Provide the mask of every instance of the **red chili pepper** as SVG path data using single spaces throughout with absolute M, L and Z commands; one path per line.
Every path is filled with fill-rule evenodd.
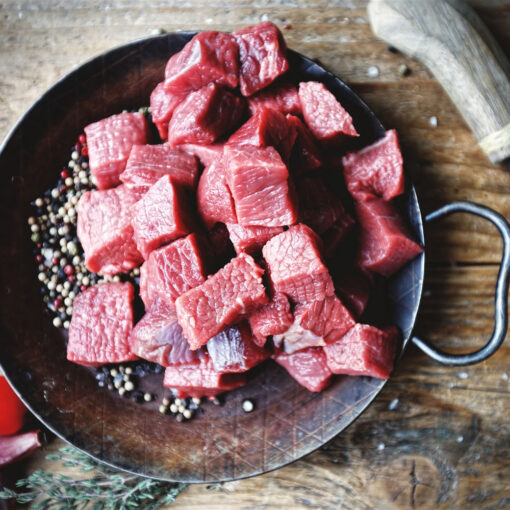
M 23 425 L 24 416 L 26 412 L 26 409 L 24 405 L 14 392 L 7 381 L 4 376 L 0 376 L 0 435 L 10 435 L 19 431 Z

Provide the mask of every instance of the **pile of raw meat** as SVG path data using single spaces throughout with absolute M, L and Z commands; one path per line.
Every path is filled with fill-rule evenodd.
M 411 238 L 390 200 L 404 191 L 402 159 L 395 131 L 388 131 L 385 137 L 360 151 L 345 154 L 345 142 L 358 136 L 353 119 L 323 84 L 312 81 L 297 83 L 291 79 L 284 40 L 276 26 L 267 22 L 231 33 L 201 32 L 166 64 L 165 78 L 151 93 L 151 114 L 164 143 L 148 144 L 148 125 L 142 113 L 122 113 L 85 127 L 91 168 L 98 189 L 84 194 L 79 203 L 78 235 L 84 249 L 87 268 L 102 275 L 115 275 L 141 265 L 140 290 L 146 313 L 134 326 L 134 287 L 129 283 L 102 283 L 85 290 L 75 299 L 67 352 L 68 360 L 91 366 L 143 358 L 166 367 L 163 385 L 175 389 L 179 396 L 212 396 L 245 384 L 248 370 L 271 357 L 310 391 L 320 391 L 330 383 L 333 374 L 367 375 L 386 379 L 392 370 L 399 333 L 394 325 L 379 329 L 361 321 L 376 273 L 388 277 L 423 250 Z M 332 176 L 343 185 L 334 187 Z

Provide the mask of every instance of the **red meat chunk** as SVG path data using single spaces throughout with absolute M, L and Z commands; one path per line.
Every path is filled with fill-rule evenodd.
M 249 98 L 248 104 L 251 114 L 254 115 L 263 108 L 270 108 L 278 111 L 284 114 L 288 114 L 297 115 L 301 114 L 301 109 L 298 92 L 296 86 L 290 82 L 277 82 L 264 90 L 257 93 Z
M 239 81 L 241 93 L 245 96 L 249 96 L 271 84 L 274 80 L 287 71 L 289 65 L 286 55 L 286 46 L 282 35 L 278 28 L 272 22 L 264 22 L 257 25 L 246 27 L 233 33 L 239 47 L 240 69 Z
M 217 143 L 215 144 L 206 145 L 196 144 L 184 144 L 178 147 L 182 150 L 192 155 L 196 156 L 204 167 L 208 167 L 217 159 L 221 158 L 223 151 L 223 143 Z
M 295 181 L 299 205 L 299 221 L 307 225 L 318 234 L 322 234 L 335 224 L 339 218 L 346 214 L 344 208 L 340 199 L 331 192 L 326 184 L 322 179 L 313 177 L 304 177 Z
M 359 136 L 353 124 L 351 117 L 334 96 L 322 83 L 310 81 L 299 83 L 299 94 L 304 120 L 316 139 L 325 144 L 337 144 L 346 136 Z
M 278 154 L 272 147 L 260 148 L 248 146 L 237 147 L 226 145 L 224 151 L 224 161 L 227 174 L 227 182 L 233 196 L 238 223 L 243 226 L 258 225 L 269 227 L 291 225 L 297 221 L 297 208 L 288 183 L 289 174 L 287 168 Z
M 323 241 L 323 252 L 325 257 L 328 258 L 332 257 L 342 242 L 355 225 L 355 220 L 345 211 L 340 217 L 327 231 L 323 233 L 321 237 Z
M 142 266 L 140 272 L 140 294 L 147 311 L 157 297 L 172 305 L 179 296 L 204 282 L 206 278 L 206 272 L 202 256 L 202 251 L 196 234 L 192 233 L 186 237 L 175 241 L 165 247 L 152 251 L 147 260 Z
M 244 101 L 216 84 L 211 83 L 202 88 L 189 94 L 183 102 L 176 107 L 168 126 L 168 142 L 172 147 L 187 143 L 210 144 L 214 142 L 228 131 L 236 126 L 241 118 L 244 108 Z
M 294 322 L 287 331 L 282 334 L 273 337 L 276 346 L 282 347 L 285 352 L 290 353 L 309 347 L 326 345 L 339 339 L 351 328 L 356 324 L 353 317 L 337 296 L 333 295 L 320 300 L 297 305 L 294 311 Z
M 177 390 L 179 397 L 212 397 L 224 392 L 243 386 L 247 382 L 244 373 L 229 373 L 225 374 L 220 372 L 215 369 L 211 359 L 208 356 L 201 359 L 199 363 L 195 362 L 176 366 L 167 367 L 165 371 L 163 385 L 171 388 Z
M 301 385 L 313 392 L 317 392 L 321 391 L 330 384 L 332 376 L 331 370 L 328 367 L 325 354 L 321 348 L 311 347 L 291 354 L 283 353 L 278 353 L 274 358 L 277 363 L 284 367 L 291 376 Z
M 190 215 L 186 199 L 181 189 L 175 185 L 170 175 L 165 175 L 157 181 L 134 207 L 132 222 L 136 244 L 144 259 L 148 258 L 150 252 L 171 241 L 187 234 L 193 230 L 193 221 Z
M 164 175 L 170 175 L 175 183 L 190 188 L 194 188 L 198 180 L 198 165 L 195 157 L 178 149 L 172 149 L 166 144 L 161 144 L 157 145 L 135 145 L 132 149 L 127 162 L 126 168 L 119 178 L 128 188 L 144 193 Z
M 370 281 L 368 279 L 362 272 L 354 268 L 350 268 L 342 272 L 335 280 L 335 286 L 343 301 L 348 307 L 355 318 L 358 319 L 363 313 L 367 305 L 369 299 L 371 287 Z
M 175 307 L 166 303 L 160 299 L 156 299 L 150 309 L 135 326 L 130 335 L 129 340 L 131 351 L 141 358 L 165 367 L 186 364 L 199 363 L 202 358 L 206 356 L 204 350 L 191 351 L 182 330 L 177 321 Z
M 227 144 L 235 146 L 252 145 L 250 146 L 261 147 L 273 146 L 279 153 L 284 161 L 288 161 L 297 134 L 293 126 L 289 123 L 284 115 L 276 110 L 268 108 L 262 108 L 235 132 L 228 140 Z
M 38 431 L 33 431 L 7 436 L 0 436 L 0 468 L 20 459 L 42 445 L 39 439 L 39 435 Z
M 180 296 L 176 301 L 176 305 L 178 320 L 192 349 L 194 350 L 205 344 L 208 340 L 221 331 L 238 321 L 241 316 L 250 314 L 252 310 L 268 301 L 261 278 L 263 271 L 250 256 L 243 253 L 232 260 L 216 273 L 208 278 L 204 283 Z
M 158 130 L 160 136 L 162 140 L 166 140 L 168 136 L 168 125 L 175 108 L 183 101 L 188 92 L 182 93 L 167 92 L 164 87 L 164 82 L 160 82 L 152 92 L 150 98 L 150 103 L 152 119 Z
M 385 379 L 389 378 L 394 362 L 399 333 L 398 329 L 394 326 L 381 330 L 369 325 L 357 324 L 343 338 L 323 348 L 327 358 L 327 363 L 331 371 L 336 374 L 361 375 L 376 377 Z
M 392 204 L 379 198 L 375 198 L 362 202 L 355 203 L 356 212 L 361 229 L 359 240 L 359 263 L 362 268 L 371 270 L 388 277 L 395 273 L 407 262 L 423 251 L 421 247 L 411 239 L 400 216 Z
M 88 150 L 90 170 L 99 189 L 105 189 L 117 186 L 120 182 L 119 178 L 124 169 L 133 145 L 147 143 L 147 126 L 145 116 L 140 113 L 121 113 L 86 126 L 84 130 L 86 135 Z
M 238 62 L 239 50 L 237 45 L 232 36 L 227 34 L 213 31 L 204 31 L 194 36 L 184 47 L 181 51 L 170 58 L 166 66 L 164 86 L 167 91 L 181 93 L 200 89 L 210 83 L 217 83 L 233 89 L 238 85 L 239 66 Z
M 227 184 L 227 176 L 225 167 L 222 159 L 218 159 L 212 162 L 210 166 L 206 167 L 200 178 L 197 190 L 197 201 L 198 211 L 201 218 L 207 229 L 211 229 L 217 222 L 226 223 L 236 223 L 237 219 L 233 199 Z
M 133 360 L 138 357 L 130 350 L 129 337 L 133 327 L 133 317 L 132 302 L 134 295 L 133 286 L 129 283 L 119 283 L 113 282 L 97 284 L 78 294 L 74 301 L 72 318 L 69 329 L 69 339 L 67 349 L 67 360 L 87 366 L 96 366 L 108 363 L 118 363 Z
M 291 227 L 286 231 L 272 238 L 263 248 L 263 256 L 267 263 L 269 276 L 275 291 L 284 293 L 295 302 L 299 303 L 320 300 L 335 293 L 332 280 L 327 268 L 324 264 L 319 249 L 319 240 L 314 232 L 305 225 L 299 224 Z
M 396 132 L 395 130 L 389 130 L 381 139 L 357 152 L 352 152 L 343 157 L 344 176 L 347 187 L 352 196 L 360 201 L 366 194 L 379 196 L 388 201 L 403 193 L 404 187 L 403 161 Z
M 90 191 L 83 194 L 78 203 L 78 210 L 77 233 L 85 255 L 85 265 L 89 271 L 105 275 L 112 275 L 129 270 L 139 265 L 143 260 L 133 238 L 133 229 L 131 224 L 133 208 L 139 197 L 137 194 L 130 192 L 124 185 L 113 189 L 101 191 Z
M 265 344 L 268 336 L 281 334 L 288 330 L 293 322 L 293 316 L 290 310 L 290 304 L 288 298 L 283 294 L 276 292 L 271 301 L 254 311 L 249 318 L 249 322 L 254 336 L 253 341 L 262 348 Z
M 227 223 L 227 227 L 231 241 L 237 254 L 244 252 L 251 254 L 259 252 L 269 239 L 282 232 L 283 232 L 283 227 L 274 227 L 252 226 L 244 227 L 234 223 Z
M 257 365 L 269 357 L 269 353 L 254 342 L 250 329 L 244 321 L 236 326 L 227 328 L 210 339 L 207 343 L 207 349 L 215 369 L 221 373 L 240 372 L 244 372 Z
M 291 160 L 291 169 L 297 174 L 303 174 L 321 167 L 322 165 L 322 158 L 321 151 L 316 142 L 311 132 L 301 120 L 301 119 L 293 115 L 287 115 L 287 120 L 290 126 L 292 126 L 296 132 L 296 137 Z

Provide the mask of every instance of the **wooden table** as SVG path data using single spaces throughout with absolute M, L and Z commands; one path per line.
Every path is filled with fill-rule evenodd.
M 322 62 L 351 85 L 387 126 L 399 129 L 406 161 L 425 213 L 453 200 L 466 199 L 489 205 L 510 218 L 510 174 L 503 167 L 490 165 L 447 96 L 425 68 L 391 51 L 371 33 L 363 0 L 242 1 L 225 3 L 217 0 L 121 0 L 102 2 L 87 0 L 4 0 L 0 6 L 0 138 L 31 103 L 62 74 L 102 51 L 161 29 L 169 30 L 206 28 L 231 30 L 269 18 L 282 27 L 289 46 Z M 245 509 L 313 508 L 327 509 L 476 508 L 510 508 L 510 347 L 506 343 L 491 359 L 477 366 L 460 369 L 440 367 L 410 345 L 389 384 L 363 416 L 326 447 L 284 469 L 252 479 L 228 483 L 211 492 L 203 486 L 188 487 L 172 508 Z M 427 233 L 427 278 L 417 331 L 440 346 L 459 353 L 480 346 L 492 330 L 493 290 L 502 246 L 495 228 L 482 220 L 462 215 L 432 226 Z M 510 1 L 472 1 L 505 50 L 510 50 Z M 56 440 L 20 467 L 28 471 L 38 467 L 56 468 L 44 459 L 44 454 L 62 445 Z M 402 78 L 397 70 L 405 62 L 413 72 Z M 377 66 L 378 77 L 368 72 L 370 66 Z M 438 127 L 432 127 L 428 119 L 436 116 Z

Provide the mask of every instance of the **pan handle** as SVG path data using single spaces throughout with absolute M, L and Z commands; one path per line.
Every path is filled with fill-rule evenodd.
M 498 213 L 484 206 L 470 202 L 458 201 L 444 206 L 426 216 L 425 222 L 430 222 L 457 212 L 465 212 L 482 217 L 490 221 L 498 228 L 503 240 L 503 254 L 497 279 L 495 295 L 495 305 L 494 328 L 491 337 L 485 346 L 474 352 L 466 354 L 451 354 L 434 347 L 429 343 L 413 335 L 412 342 L 431 358 L 440 363 L 445 365 L 460 366 L 478 363 L 490 357 L 500 346 L 505 338 L 508 323 L 507 310 L 508 293 L 510 273 L 510 227 L 505 218 Z

